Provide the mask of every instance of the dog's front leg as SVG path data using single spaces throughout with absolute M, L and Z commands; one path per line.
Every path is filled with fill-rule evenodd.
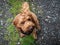
M 37 35 L 36 28 L 35 28 L 32 33 L 35 40 L 36 38 L 37 40 Z

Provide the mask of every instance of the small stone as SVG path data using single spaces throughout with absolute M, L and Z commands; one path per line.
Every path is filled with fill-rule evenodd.
M 20 44 L 20 42 L 17 43 Z
M 10 33 L 8 33 L 8 36 L 10 36 Z
M 48 22 L 51 23 L 51 21 Z
M 48 21 L 48 19 L 45 19 L 45 21 Z
M 4 16 L 7 17 L 7 15 Z
M 56 14 L 57 16 L 59 15 L 57 14 Z
M 34 7 L 33 9 L 35 9 Z
M 6 0 L 4 0 L 4 1 L 5 1 Z
M 36 6 L 39 8 L 41 6 Z
M 37 12 L 40 13 L 40 11 Z
M 1 14 L 0 14 L 1 17 L 3 15 Z
M 50 11 L 47 11 L 47 13 L 50 13 Z
M 43 35 L 42 38 L 43 40 Z
M 1 25 L 3 25 L 3 21 L 1 19 Z
M 39 7 L 42 8 L 42 6 Z
M 2 36 L 3 34 L 4 33 L 0 33 Z
M 34 5 L 33 3 L 32 5 Z
M 50 16 L 46 16 L 48 18 L 52 18 Z
M 60 40 L 59 39 L 59 41 L 60 41 Z

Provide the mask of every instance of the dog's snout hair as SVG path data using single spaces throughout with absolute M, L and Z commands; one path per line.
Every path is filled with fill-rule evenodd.
M 21 27 L 24 32 L 26 32 L 30 30 L 30 26 L 31 28 L 36 25 L 34 23 L 30 21 L 26 21 L 22 26 L 23 27 Z

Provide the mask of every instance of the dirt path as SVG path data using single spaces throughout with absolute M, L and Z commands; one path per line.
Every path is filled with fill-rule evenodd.
M 59 14 L 60 10 L 60 0 L 35 0 L 31 1 L 32 6 L 31 4 L 32 10 L 32 11 L 36 13 L 36 14 L 40 20 L 42 27 L 41 31 L 38 36 L 38 39 L 36 43 L 39 45 L 60 45 L 60 40 L 59 42 L 60 38 L 60 20 L 59 22 L 60 18 L 60 12 Z

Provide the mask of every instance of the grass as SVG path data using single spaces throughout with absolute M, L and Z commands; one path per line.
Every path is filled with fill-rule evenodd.
M 35 41 L 32 35 L 27 36 L 23 38 L 20 38 L 18 34 L 18 32 L 15 28 L 12 23 L 11 23 L 13 19 L 12 18 L 8 18 L 6 22 L 9 23 L 10 23 L 7 27 L 7 31 L 10 33 L 9 36 L 5 35 L 5 39 L 8 40 L 10 40 L 9 45 L 16 45 L 18 43 L 16 43 L 18 40 L 18 38 L 21 43 L 21 45 L 35 45 L 34 42 Z M 23 1 L 21 0 L 9 0 L 9 5 L 11 5 L 10 11 L 15 18 L 16 14 L 20 13 L 21 9 L 21 6 Z M 29 0 L 24 0 L 27 1 Z

